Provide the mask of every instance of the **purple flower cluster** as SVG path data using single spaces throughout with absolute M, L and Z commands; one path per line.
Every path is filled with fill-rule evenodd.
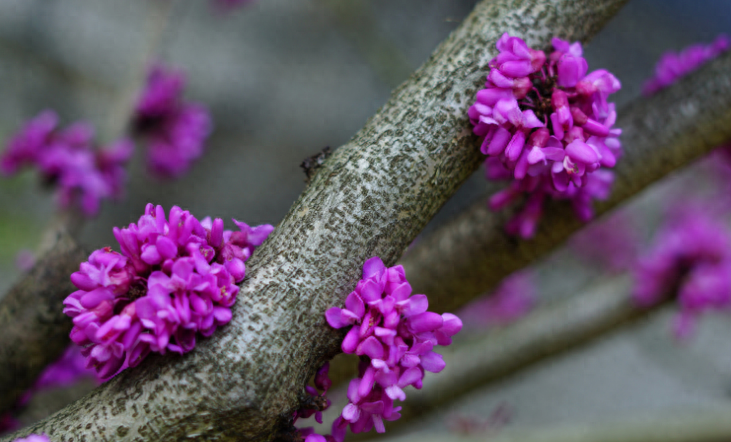
M 709 45 L 698 44 L 692 45 L 677 53 L 670 51 L 665 53 L 658 62 L 655 68 L 655 75 L 644 83 L 643 92 L 647 97 L 669 86 L 680 78 L 728 50 L 730 43 L 728 37 L 724 35 L 720 35 Z
M 134 131 L 145 140 L 148 146 L 147 157 L 148 167 L 152 173 L 164 177 L 179 177 L 189 169 L 191 163 L 202 155 L 205 141 L 211 132 L 211 119 L 208 110 L 200 104 L 185 102 L 182 97 L 185 81 L 183 73 L 166 67 L 158 63 L 153 66 L 148 75 L 147 84 L 137 103 L 134 121 Z
M 57 196 L 58 202 L 62 208 L 75 204 L 88 216 L 94 215 L 99 211 L 101 199 L 120 196 L 125 176 L 124 164 L 129 160 L 134 147 L 130 140 L 123 139 L 104 149 L 95 149 L 93 145 L 93 129 L 87 123 L 76 123 L 63 130 L 58 129 L 58 116 L 51 110 L 43 112 L 28 122 L 10 141 L 6 150 L 0 159 L 0 172 L 6 175 L 14 174 L 23 166 L 35 165 L 41 173 L 45 183 L 58 185 Z
M 231 307 L 234 303 L 239 289 L 236 284 L 244 279 L 246 261 L 256 247 L 264 241 L 274 228 L 270 224 L 253 227 L 234 220 L 240 231 L 224 230 L 223 220 L 206 218 L 199 222 L 192 214 L 175 206 L 170 211 L 168 221 L 162 207 L 148 204 L 138 223 L 122 229 L 114 228 L 114 234 L 121 247 L 121 254 L 108 247 L 93 252 L 88 261 L 80 264 L 80 270 L 71 275 L 71 281 L 80 289 L 66 298 L 64 312 L 73 318 L 72 341 L 83 347 L 82 354 L 87 357 L 86 367 L 94 367 L 104 382 L 124 368 L 136 366 L 151 350 L 163 354 L 168 350 L 182 354 L 194 349 L 196 332 L 208 337 L 220 326 L 231 321 Z
M 702 312 L 713 309 L 725 309 L 731 306 L 731 237 L 727 227 L 701 210 L 690 210 L 683 215 L 677 216 L 656 235 L 653 248 L 640 259 L 635 270 L 635 285 L 633 291 L 633 297 L 640 305 L 649 306 L 676 292 L 680 311 L 675 320 L 675 335 L 682 339 L 692 333 L 695 320 Z
M 385 431 L 383 420 L 397 420 L 400 408 L 393 405 L 395 400 L 403 401 L 406 397 L 403 389 L 411 384 L 420 390 L 425 371 L 438 372 L 446 366 L 441 356 L 432 349 L 437 345 L 449 345 L 453 335 L 460 331 L 462 323 L 458 317 L 449 313 L 439 314 L 427 311 L 428 301 L 425 295 L 411 295 L 412 288 L 406 280 L 402 265 L 386 268 L 380 258 L 374 257 L 364 263 L 363 276 L 352 293 L 346 299 L 344 309 L 333 307 L 326 312 L 327 322 L 334 328 L 350 327 L 342 344 L 342 349 L 345 353 L 361 355 L 359 370 L 360 376 L 350 382 L 348 389 L 349 404 L 344 408 L 341 415 L 333 424 L 332 435 L 335 441 L 342 442 L 348 425 L 354 433 L 369 431 L 374 426 L 379 434 Z
M 543 51 L 531 49 L 521 38 L 509 36 L 506 32 L 497 42 L 498 56 L 491 61 L 485 89 L 478 91 L 475 104 L 468 111 L 474 134 L 484 138 L 480 150 L 487 155 L 486 172 L 488 179 L 514 179 L 508 188 L 490 198 L 490 209 L 499 210 L 525 194 L 528 198 L 524 209 L 508 223 L 507 232 L 526 238 L 533 236 L 546 197 L 570 200 L 578 217 L 585 221 L 593 217 L 591 203 L 593 199 L 607 198 L 613 179 L 613 173 L 606 169 L 614 166 L 621 152 L 620 129 L 612 128 L 616 119 L 615 105 L 607 101 L 608 96 L 621 88 L 620 82 L 607 70 L 597 70 L 587 74 L 588 64 L 583 57 L 580 42 L 571 44 L 555 37 L 552 41 L 555 50 L 547 57 Z

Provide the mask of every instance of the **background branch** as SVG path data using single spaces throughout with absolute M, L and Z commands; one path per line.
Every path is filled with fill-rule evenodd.
M 607 212 L 657 180 L 703 155 L 731 138 L 731 53 L 727 53 L 652 97 L 637 100 L 619 112 L 617 126 L 624 130 L 620 139 L 624 147 L 624 154 L 615 166 L 616 178 L 610 198 L 595 205 L 597 215 Z M 401 261 L 415 292 L 429 294 L 430 309 L 438 312 L 453 311 L 475 297 L 494 287 L 502 278 L 534 261 L 552 250 L 584 225 L 574 215 L 566 202 L 548 202 L 535 237 L 530 240 L 522 240 L 505 234 L 504 225 L 514 212 L 506 210 L 494 214 L 486 206 L 486 201 L 481 200 L 416 245 Z
M 179 440 L 186 437 L 222 440 L 269 440 L 282 430 L 290 430 L 292 412 L 297 409 L 306 379 L 325 361 L 338 352 L 342 333 L 326 326 L 322 313 L 330 306 L 341 303 L 360 277 L 362 262 L 375 254 L 391 265 L 434 214 L 481 162 L 476 137 L 472 135 L 465 113 L 476 90 L 483 85 L 487 62 L 495 55 L 494 43 L 504 31 L 524 38 L 531 47 L 546 47 L 552 36 L 586 41 L 625 1 L 597 1 L 496 0 L 480 2 L 461 26 L 438 48 L 428 62 L 397 89 L 386 104 L 349 143 L 334 152 L 276 230 L 248 262 L 249 271 L 235 306 L 233 321 L 209 339 L 200 341 L 195 351 L 183 356 L 150 357 L 138 368 L 128 371 L 46 420 L 9 437 L 45 432 L 54 440 L 82 439 L 103 440 Z
M 674 413 L 661 416 L 595 425 L 575 425 L 536 430 L 521 430 L 507 431 L 503 434 L 476 434 L 467 436 L 455 434 L 446 436 L 450 441 L 461 442 L 477 442 L 481 441 L 498 442 L 723 442 L 731 440 L 731 409 L 720 409 L 679 414 Z M 431 437 L 420 434 L 415 437 L 405 437 L 387 440 L 394 442 L 429 442 L 444 441 L 445 437 Z
M 630 298 L 631 278 L 625 275 L 604 280 L 592 285 L 590 289 L 564 300 L 537 310 L 514 324 L 503 329 L 489 331 L 466 342 L 459 342 L 441 351 L 447 366 L 440 374 L 426 373 L 423 390 L 408 389 L 406 401 L 402 403 L 401 420 L 387 423 L 389 431 L 400 427 L 476 389 L 513 375 L 544 360 L 564 353 L 632 323 L 636 320 L 660 309 L 665 303 L 642 309 Z M 347 403 L 347 398 L 342 397 L 342 403 L 335 402 L 326 415 L 326 425 L 334 421 Z

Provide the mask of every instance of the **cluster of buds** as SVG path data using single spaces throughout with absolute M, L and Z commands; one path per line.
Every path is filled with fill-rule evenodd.
M 156 64 L 150 70 L 147 80 L 147 84 L 136 105 L 133 129 L 138 136 L 146 141 L 148 146 L 147 155 L 148 167 L 152 173 L 162 177 L 179 177 L 189 169 L 191 163 L 202 155 L 205 141 L 211 132 L 211 120 L 208 110 L 200 104 L 183 101 L 182 94 L 186 83 L 182 72 L 167 68 L 161 64 Z
M 411 295 L 412 288 L 407 281 L 402 266 L 386 268 L 380 258 L 374 257 L 365 262 L 362 277 L 355 289 L 346 299 L 345 308 L 333 307 L 326 312 L 327 322 L 334 328 L 350 327 L 342 344 L 342 349 L 345 353 L 361 355 L 358 378 L 351 380 L 348 389 L 349 402 L 333 425 L 331 437 L 338 442 L 343 441 L 348 424 L 354 433 L 369 431 L 373 426 L 379 434 L 385 431 L 383 420 L 395 420 L 399 418 L 400 407 L 394 405 L 395 400 L 405 401 L 404 388 L 411 385 L 420 390 L 425 371 L 438 372 L 446 366 L 441 356 L 432 350 L 436 345 L 451 345 L 451 337 L 462 329 L 462 323 L 458 317 L 449 313 L 439 314 L 427 311 L 428 301 L 425 295 Z
M 688 47 L 678 53 L 670 52 L 665 52 L 656 65 L 654 77 L 646 81 L 643 87 L 643 93 L 647 96 L 651 95 L 669 86 L 682 77 L 711 60 L 716 58 L 721 54 L 729 49 L 729 41 L 728 37 L 724 35 L 720 35 L 710 45 L 699 44 L 695 44 Z
M 675 320 L 674 330 L 677 337 L 684 338 L 692 333 L 696 318 L 704 311 L 718 309 L 728 309 L 731 305 L 731 237 L 727 227 L 701 208 L 696 208 L 678 216 L 660 230 L 654 241 L 654 245 L 639 261 L 634 271 L 635 279 L 633 298 L 644 307 L 655 304 L 676 292 L 680 311 Z
M 120 197 L 126 175 L 124 166 L 131 156 L 134 147 L 130 140 L 123 139 L 104 149 L 95 149 L 93 142 L 93 129 L 86 123 L 76 123 L 63 130 L 58 129 L 58 116 L 52 111 L 44 111 L 27 123 L 10 141 L 7 149 L 0 159 L 0 172 L 6 175 L 14 174 L 23 166 L 34 165 L 40 172 L 44 183 L 57 186 L 57 200 L 62 209 L 75 204 L 86 216 L 93 216 L 98 212 L 102 198 Z
M 593 216 L 591 200 L 607 198 L 614 175 L 607 169 L 614 166 L 621 152 L 620 129 L 613 128 L 616 118 L 615 104 L 607 102 L 608 96 L 621 88 L 620 82 L 607 70 L 597 70 L 587 74 L 588 64 L 583 57 L 580 42 L 571 44 L 555 37 L 552 41 L 555 50 L 547 57 L 543 51 L 531 49 L 521 38 L 509 36 L 506 32 L 497 42 L 498 56 L 491 61 L 485 89 L 477 93 L 476 102 L 468 112 L 475 134 L 484 138 L 480 150 L 487 155 L 486 170 L 488 179 L 513 179 L 512 185 L 490 198 L 490 208 L 498 211 L 524 194 L 529 194 L 525 208 L 506 226 L 509 232 L 527 238 L 533 235 L 546 197 L 571 200 L 578 217 L 585 221 Z
M 273 229 L 269 224 L 253 227 L 234 220 L 240 231 L 223 230 L 223 220 L 206 218 L 199 222 L 192 214 L 177 207 L 171 208 L 168 221 L 162 207 L 148 204 L 138 223 L 122 229 L 114 228 L 114 234 L 120 245 L 122 254 L 108 247 L 95 251 L 70 278 L 79 290 L 64 299 L 64 313 L 73 318 L 72 341 L 83 347 L 82 353 L 87 359 L 87 367 L 95 367 L 101 380 L 106 381 L 125 368 L 137 365 L 150 351 L 164 353 L 168 350 L 182 354 L 193 349 L 197 332 L 208 337 L 220 326 L 231 321 L 231 309 L 239 289 L 236 284 L 244 279 L 246 262 L 256 246 L 262 243 Z

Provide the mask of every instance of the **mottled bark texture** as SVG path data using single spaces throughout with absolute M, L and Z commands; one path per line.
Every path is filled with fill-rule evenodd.
M 306 381 L 322 363 L 338 352 L 343 333 L 327 327 L 323 315 L 329 306 L 341 304 L 360 277 L 362 262 L 376 254 L 392 265 L 427 222 L 480 163 L 477 138 L 472 135 L 466 113 L 476 90 L 482 87 L 489 60 L 495 55 L 494 42 L 505 31 L 525 38 L 532 47 L 547 47 L 552 36 L 586 41 L 623 5 L 624 0 L 494 0 L 481 2 L 467 19 L 435 52 L 428 62 L 392 94 L 391 98 L 353 139 L 334 153 L 265 244 L 251 258 L 232 322 L 209 339 L 201 339 L 194 351 L 184 356 L 154 356 L 44 421 L 10 437 L 43 432 L 56 441 L 140 440 L 175 441 L 191 438 L 202 440 L 269 440 L 289 428 L 292 412 L 297 408 Z
M 68 336 L 72 326 L 70 318 L 63 314 L 63 299 L 76 289 L 68 278 L 71 273 L 78 270 L 80 262 L 86 259 L 88 255 L 82 250 L 64 229 L 55 230 L 55 243 L 50 244 L 32 270 L 21 277 L 20 281 L 7 293 L 0 303 L 0 382 L 0 410 L 8 410 L 26 389 L 32 385 L 45 367 L 59 357 L 70 342 Z
M 615 168 L 616 179 L 610 199 L 595 205 L 597 216 L 606 212 L 652 183 L 731 139 L 731 53 L 727 53 L 670 87 L 649 98 L 639 99 L 619 112 L 617 126 L 624 130 L 621 139 L 625 151 Z M 415 246 L 402 261 L 414 291 L 429 294 L 430 309 L 438 312 L 452 311 L 495 286 L 502 278 L 534 261 L 559 245 L 582 226 L 566 202 L 548 202 L 536 235 L 532 240 L 522 240 L 504 233 L 505 222 L 513 215 L 512 211 L 491 212 L 484 201 L 480 201 Z

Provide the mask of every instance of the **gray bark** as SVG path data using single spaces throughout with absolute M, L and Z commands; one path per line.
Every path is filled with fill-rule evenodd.
M 617 124 L 624 131 L 620 139 L 625 151 L 615 167 L 616 179 L 610 198 L 595 205 L 597 215 L 607 212 L 652 183 L 708 152 L 731 138 L 731 53 L 727 53 L 666 89 L 649 98 L 638 100 L 619 112 Z M 495 286 L 502 278 L 534 261 L 554 249 L 582 226 L 565 202 L 548 203 L 535 237 L 530 240 L 521 240 L 504 233 L 504 226 L 512 211 L 490 212 L 484 200 L 479 202 L 416 245 L 402 261 L 415 292 L 429 294 L 430 308 L 438 312 L 452 311 Z
M 70 274 L 78 270 L 79 263 L 87 258 L 87 254 L 76 244 L 66 230 L 55 230 L 55 243 L 51 244 L 30 272 L 22 276 L 19 282 L 13 286 L 0 303 L 0 327 L 2 334 L 0 341 L 0 410 L 6 410 L 13 406 L 20 395 L 33 384 L 45 367 L 58 358 L 70 343 L 68 336 L 72 326 L 70 318 L 63 314 L 63 300 L 65 296 L 76 290 L 69 278 Z
M 348 144 L 335 151 L 272 235 L 250 260 L 248 276 L 242 286 L 232 322 L 185 356 L 154 356 L 47 419 L 4 440 L 32 433 L 46 433 L 54 440 L 180 440 L 188 437 L 203 440 L 268 440 L 289 429 L 292 412 L 298 408 L 306 379 L 325 361 L 337 353 L 343 333 L 327 327 L 323 315 L 329 306 L 341 304 L 360 277 L 362 262 L 377 254 L 388 264 L 393 264 L 426 223 L 480 163 L 477 140 L 473 135 L 465 114 L 477 89 L 482 87 L 489 60 L 495 55 L 494 43 L 504 31 L 524 38 L 532 47 L 547 47 L 552 36 L 587 41 L 625 1 L 569 0 L 483 1 L 454 33 L 438 48 L 428 62 L 395 91 L 387 103 Z

